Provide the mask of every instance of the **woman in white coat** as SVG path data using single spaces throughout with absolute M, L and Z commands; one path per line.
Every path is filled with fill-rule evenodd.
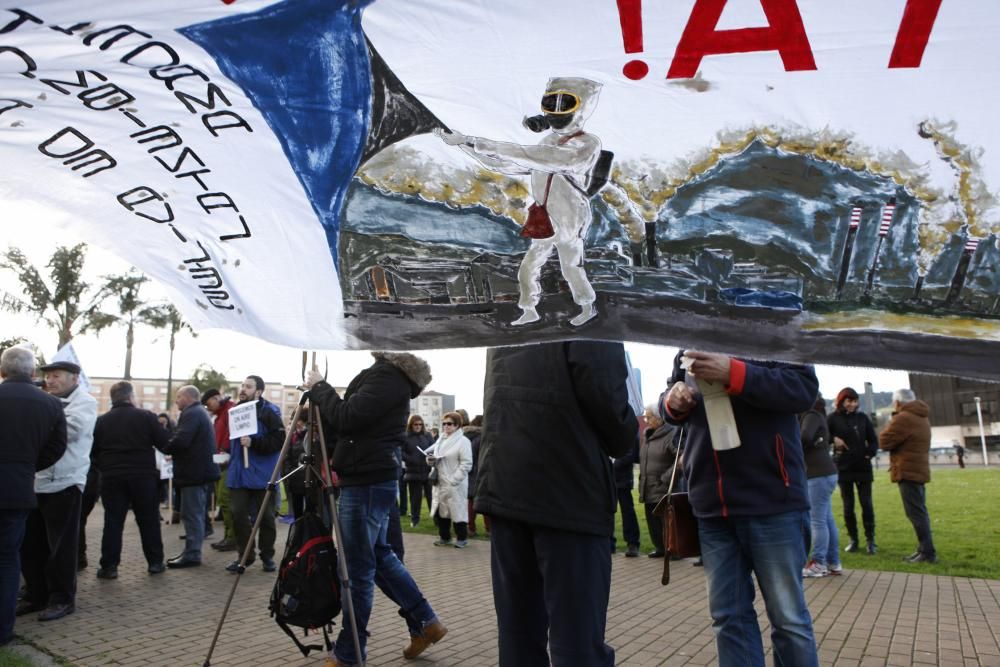
M 432 498 L 431 513 L 438 526 L 440 539 L 435 542 L 435 546 L 453 546 L 464 549 L 468 543 L 468 474 L 472 467 L 472 450 L 470 441 L 462 434 L 463 419 L 457 412 L 449 412 L 444 415 L 442 422 L 442 433 L 429 451 L 427 461 L 437 472 L 437 481 L 432 488 Z M 452 542 L 451 531 L 451 524 L 454 523 L 457 542 Z

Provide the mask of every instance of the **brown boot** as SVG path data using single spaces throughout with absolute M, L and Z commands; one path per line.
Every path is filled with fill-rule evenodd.
M 403 651 L 404 658 L 409 659 L 413 659 L 417 657 L 431 645 L 436 643 L 442 639 L 447 633 L 447 629 L 440 621 L 437 621 L 425 627 L 422 635 L 411 635 L 411 639 L 410 643 Z

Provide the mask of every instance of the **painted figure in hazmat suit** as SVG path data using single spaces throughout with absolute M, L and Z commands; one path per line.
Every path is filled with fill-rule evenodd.
M 490 170 L 511 174 L 530 174 L 532 195 L 536 203 L 545 205 L 554 232 L 549 238 L 533 238 L 518 270 L 521 316 L 511 324 L 518 326 L 532 323 L 541 319 L 536 309 L 541 295 L 540 271 L 554 248 L 558 253 L 562 276 L 569 285 L 573 300 L 582 310 L 569 321 L 574 326 L 582 325 L 597 315 L 594 303 L 596 296 L 584 269 L 584 238 L 592 221 L 590 198 L 586 191 L 588 178 L 601 152 L 601 141 L 595 136 L 582 129 L 597 103 L 602 84 L 584 78 L 558 77 L 549 80 L 541 102 L 542 114 L 524 119 L 525 126 L 535 132 L 547 132 L 537 145 L 521 145 L 437 130 L 437 135 L 450 145 L 459 146 Z

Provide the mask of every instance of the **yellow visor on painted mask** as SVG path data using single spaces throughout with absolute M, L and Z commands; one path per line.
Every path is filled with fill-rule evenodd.
M 571 92 L 559 90 L 546 92 L 543 96 L 541 102 L 541 110 L 545 113 L 559 115 L 574 113 L 580 106 L 580 100 L 579 96 Z

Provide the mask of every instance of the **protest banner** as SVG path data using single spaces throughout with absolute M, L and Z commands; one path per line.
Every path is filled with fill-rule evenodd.
M 442 0 L 178 0 L 168 10 L 151 2 L 40 0 L 0 12 L 0 147 L 0 214 L 6 219 L 40 216 L 77 229 L 159 280 L 195 327 L 225 327 L 287 345 L 311 348 L 408 348 L 509 344 L 582 337 L 694 346 L 765 357 L 995 376 L 1000 370 L 1000 248 L 997 244 L 1000 143 L 993 112 L 998 98 L 1000 5 L 991 0 L 841 0 L 682 0 L 668 4 L 625 0 L 529 2 L 458 3 Z

